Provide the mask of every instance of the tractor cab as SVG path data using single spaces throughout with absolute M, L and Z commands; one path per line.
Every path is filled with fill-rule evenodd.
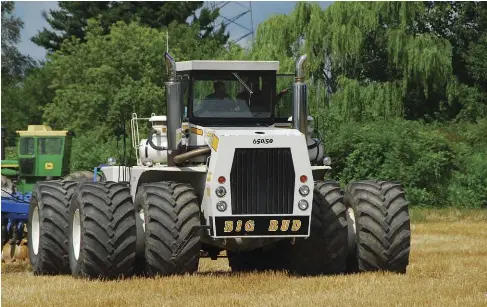
M 276 74 L 279 67 L 279 62 L 273 61 L 185 61 L 176 63 L 176 67 L 178 78 L 181 82 L 183 102 L 187 109 L 186 117 L 191 124 L 202 126 L 239 126 L 270 126 L 274 124 L 275 106 L 277 102 L 276 91 Z
M 29 125 L 27 130 L 17 131 L 19 136 L 17 152 L 18 156 L 18 174 L 21 182 L 16 185 L 22 193 L 22 190 L 30 191 L 32 186 L 41 178 L 48 179 L 52 179 L 64 176 L 69 172 L 69 165 L 72 136 L 73 134 L 69 131 L 53 131 L 51 127 L 43 125 Z

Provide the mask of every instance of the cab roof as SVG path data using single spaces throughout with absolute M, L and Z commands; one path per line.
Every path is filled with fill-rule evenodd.
M 66 136 L 70 134 L 70 132 L 66 130 L 67 131 L 54 131 L 50 126 L 44 125 L 28 125 L 28 129 L 26 130 L 21 130 L 15 131 L 21 136 Z
M 176 62 L 176 68 L 177 72 L 195 71 L 199 71 L 203 70 L 208 71 L 275 71 L 277 72 L 279 68 L 279 61 L 229 61 L 207 60 L 195 60 L 193 61 L 188 61 Z

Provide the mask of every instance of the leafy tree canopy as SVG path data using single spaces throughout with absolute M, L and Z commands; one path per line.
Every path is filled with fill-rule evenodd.
M 81 39 L 75 38 L 64 42 L 60 51 L 53 54 L 46 65 L 51 72 L 51 88 L 56 92 L 53 101 L 44 108 L 44 119 L 52 125 L 61 128 L 70 128 L 81 133 L 91 130 L 97 130 L 100 136 L 111 137 L 119 122 L 124 118 L 129 120 L 133 111 L 147 116 L 154 112 L 164 112 L 165 106 L 164 83 L 167 79 L 164 63 L 164 52 L 166 48 L 166 31 L 142 26 L 134 22 L 129 24 L 118 22 L 111 27 L 109 34 L 103 35 L 103 27 L 98 21 L 89 20 L 84 44 Z M 168 26 L 170 52 L 179 60 L 187 60 L 193 58 L 206 59 L 218 53 L 219 43 L 209 38 L 201 39 L 198 26 L 181 25 L 174 22 Z
M 202 7 L 204 1 L 188 1 L 184 2 L 170 1 L 87 1 L 59 1 L 59 10 L 50 10 L 49 14 L 44 13 L 44 17 L 53 30 L 49 30 L 45 28 L 32 38 L 33 42 L 51 52 L 60 49 L 63 41 L 74 36 L 84 42 L 89 18 L 99 19 L 103 34 L 108 34 L 113 23 L 120 21 L 129 22 L 138 20 L 140 24 L 159 29 L 167 27 L 172 22 L 183 24 L 191 17 L 193 25 L 198 25 L 201 32 L 199 37 L 204 38 L 211 37 L 223 45 L 227 42 L 229 35 L 225 33 L 226 29 L 223 25 L 218 30 L 214 32 L 213 23 L 219 14 L 218 10 L 212 11 Z M 201 8 L 199 17 L 196 16 L 196 11 Z
M 11 1 L 4 1 L 1 6 L 1 25 L 2 29 L 1 34 L 1 39 L 2 83 L 2 89 L 6 86 L 20 81 L 27 69 L 33 66 L 33 60 L 28 56 L 21 54 L 16 46 L 20 41 L 20 32 L 24 25 L 22 21 L 18 18 L 13 16 L 12 14 L 15 4 Z
M 268 19 L 259 26 L 252 52 L 254 58 L 267 59 L 280 59 L 283 70 L 292 69 L 294 62 L 299 55 L 306 52 L 309 58 L 309 70 L 315 90 L 321 84 L 323 88 L 316 99 L 319 103 L 330 102 L 330 114 L 337 114 L 336 120 L 361 120 L 402 116 L 408 119 L 452 119 L 462 111 L 470 110 L 468 116 L 487 115 L 483 101 L 473 103 L 473 97 L 479 96 L 477 89 L 465 87 L 455 75 L 452 63 L 455 46 L 449 38 L 437 34 L 429 21 L 429 6 L 422 2 L 336 2 L 323 11 L 317 4 L 300 2 L 290 15 L 278 15 Z M 467 66 L 470 60 L 470 73 L 478 79 L 483 77 L 480 61 L 485 53 L 478 43 L 468 46 L 469 58 L 464 60 Z

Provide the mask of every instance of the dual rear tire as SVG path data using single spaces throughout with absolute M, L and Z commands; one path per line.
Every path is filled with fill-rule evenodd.
M 136 231 L 135 226 L 135 213 L 128 186 L 122 183 L 102 182 L 47 181 L 38 183 L 33 192 L 29 211 L 28 228 L 28 241 L 29 255 L 34 274 L 43 275 L 71 274 L 75 276 L 98 277 L 114 277 L 131 275 L 135 258 Z
M 201 245 L 200 236 L 201 220 L 198 199 L 193 188 L 188 184 L 172 182 L 155 182 L 141 185 L 137 192 L 134 205 L 138 214 L 143 220 L 143 235 L 139 237 L 139 246 L 137 267 L 140 273 L 152 276 L 156 275 L 191 274 L 198 270 Z
M 139 273 L 151 275 L 165 275 L 195 272 L 198 268 L 200 248 L 199 230 L 200 222 L 198 202 L 194 191 L 189 185 L 170 182 L 165 182 L 146 184 L 140 188 L 134 205 L 127 183 L 105 182 L 46 181 L 36 185 L 29 212 L 29 236 L 28 240 L 30 259 L 35 275 L 71 274 L 75 276 L 94 278 L 108 278 L 127 277 Z M 184 248 L 175 256 L 176 250 L 186 238 L 188 233 L 196 230 L 195 235 L 185 243 Z
M 352 183 L 345 188 L 345 202 L 355 222 L 356 233 L 352 244 L 353 248 L 348 256 L 348 272 L 357 272 L 386 271 L 397 273 L 405 273 L 409 263 L 410 245 L 410 217 L 404 191 L 400 184 L 392 182 L 367 180 Z

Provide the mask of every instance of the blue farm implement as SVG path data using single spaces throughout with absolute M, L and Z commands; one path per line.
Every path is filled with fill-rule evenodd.
M 27 234 L 27 222 L 28 218 L 29 204 L 31 197 L 31 193 L 27 193 L 23 194 L 19 192 L 12 194 L 3 193 L 2 190 L 1 205 L 1 217 L 2 233 L 1 237 L 2 243 L 2 262 L 28 261 Z

